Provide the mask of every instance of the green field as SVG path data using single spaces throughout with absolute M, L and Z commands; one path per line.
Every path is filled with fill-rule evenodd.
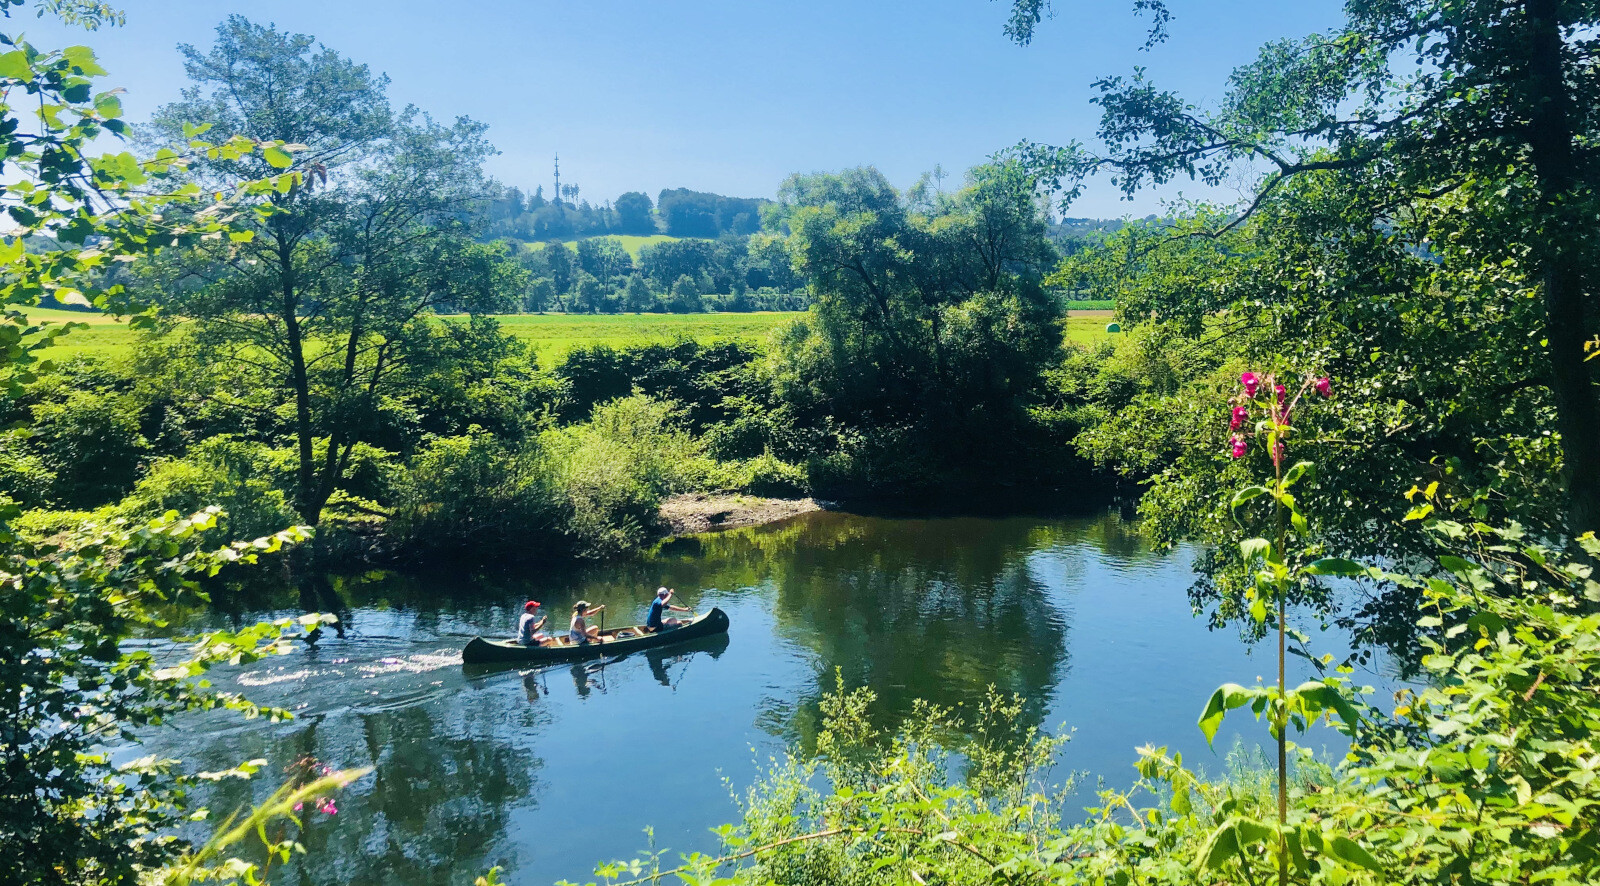
M 700 341 L 734 340 L 761 345 L 770 330 L 800 314 L 796 312 L 757 312 L 753 313 L 572 315 L 558 314 L 534 314 L 502 315 L 497 317 L 506 331 L 529 343 L 538 355 L 541 366 L 548 367 L 573 348 L 602 344 L 617 346 L 653 342 L 667 342 L 684 335 Z
M 625 251 L 635 260 L 639 259 L 642 247 L 680 239 L 682 238 L 659 234 L 646 236 L 634 235 L 605 235 L 610 239 L 618 240 Z M 575 252 L 577 248 L 577 240 L 572 241 L 564 241 L 563 245 Z
M 497 318 L 508 332 L 530 343 L 546 368 L 575 347 L 599 344 L 618 346 L 650 342 L 665 342 L 685 335 L 700 341 L 735 340 L 760 345 L 773 328 L 800 314 L 793 312 L 764 312 L 673 315 L 653 314 L 587 315 L 542 314 L 501 315 Z M 136 335 L 123 323 L 105 315 L 31 307 L 26 313 L 38 320 L 87 323 L 90 328 L 71 331 L 48 355 L 57 359 L 78 355 L 113 358 L 129 353 Z M 1075 344 L 1091 344 L 1106 338 L 1105 325 L 1113 319 L 1111 311 L 1073 311 L 1067 322 L 1066 339 Z

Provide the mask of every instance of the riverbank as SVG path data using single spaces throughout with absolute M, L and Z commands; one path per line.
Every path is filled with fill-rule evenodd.
M 822 505 L 812 498 L 796 499 L 767 498 L 740 494 L 688 493 L 670 497 L 662 503 L 659 512 L 662 523 L 669 528 L 670 537 L 768 524 L 822 509 Z

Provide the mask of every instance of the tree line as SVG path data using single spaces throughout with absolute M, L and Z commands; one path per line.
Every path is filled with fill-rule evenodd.
M 656 235 L 715 239 L 725 234 L 750 235 L 762 230 L 762 209 L 769 201 L 758 198 L 737 198 L 682 188 L 662 190 L 654 202 L 646 192 L 630 191 L 595 206 L 586 199 L 578 200 L 578 185 L 562 185 L 568 200 L 547 200 L 541 184 L 530 195 L 515 186 L 502 189 L 486 203 L 486 237 L 530 242 L 612 235 Z
M 678 239 L 644 244 L 636 259 L 616 237 L 585 238 L 573 244 L 553 243 L 516 247 L 515 261 L 530 274 L 519 308 L 535 312 L 553 310 L 580 313 L 658 312 L 695 313 L 706 311 L 803 310 L 811 303 L 807 281 L 795 268 L 784 238 L 758 234 L 743 236 L 728 234 L 714 240 Z

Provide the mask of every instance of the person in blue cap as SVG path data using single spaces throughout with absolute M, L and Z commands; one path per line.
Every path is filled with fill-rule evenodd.
M 676 627 L 683 623 L 680 619 L 665 616 L 665 612 L 669 611 L 687 613 L 692 612 L 689 608 L 673 605 L 669 602 L 675 590 L 664 587 L 660 587 L 652 603 L 646 623 L 646 628 L 653 632 L 669 627 Z

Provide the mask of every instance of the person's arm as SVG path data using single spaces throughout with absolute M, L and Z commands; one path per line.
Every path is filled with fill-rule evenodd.
M 674 605 L 669 605 L 669 609 L 673 611 L 687 613 L 693 611 L 692 608 Z
M 533 625 L 531 631 L 535 632 L 543 629 L 548 620 L 548 616 L 541 616 L 537 623 Z

